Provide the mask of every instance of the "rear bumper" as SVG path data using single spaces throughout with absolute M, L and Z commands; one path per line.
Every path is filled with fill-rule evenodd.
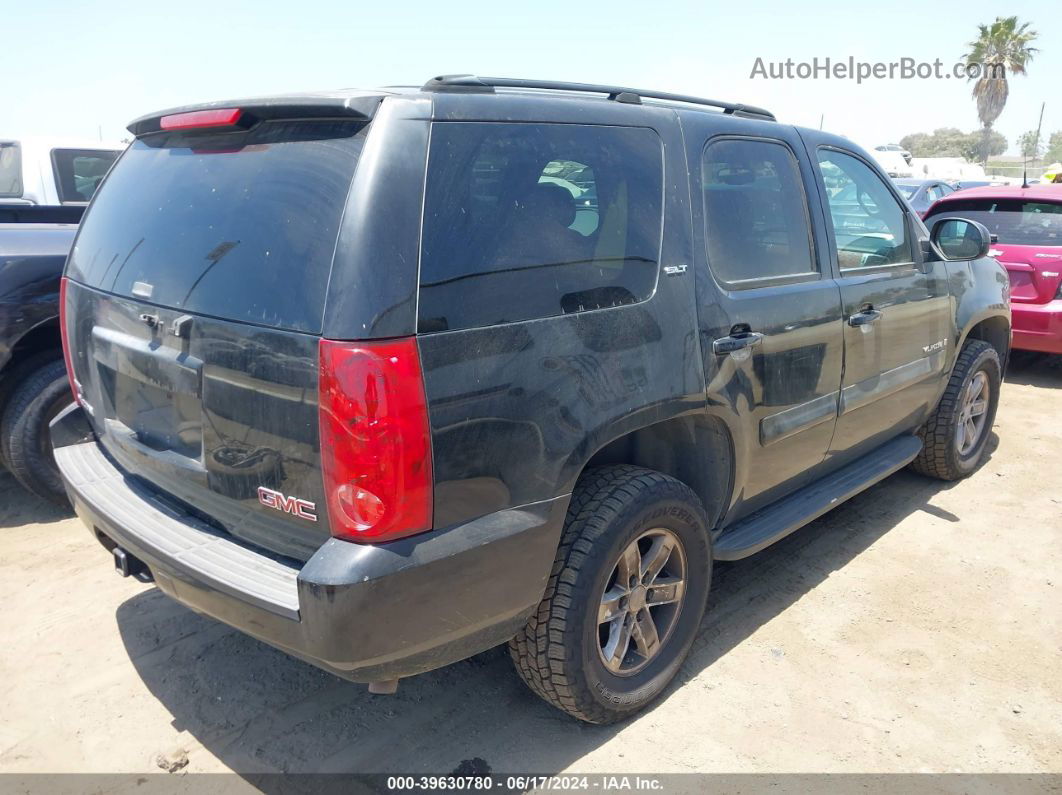
M 191 516 L 155 500 L 148 490 L 119 470 L 87 434 L 82 409 L 72 406 L 52 423 L 57 463 L 76 513 L 105 546 L 119 546 L 147 564 L 159 588 L 179 602 L 354 682 L 406 677 L 454 662 L 506 641 L 516 633 L 541 599 L 559 541 L 567 499 L 561 498 L 498 512 L 468 523 L 373 547 L 330 539 L 305 564 L 271 555 L 236 541 Z
M 1044 304 L 1035 304 L 1012 302 L 1011 306 L 1013 333 L 1013 348 L 1018 349 L 1062 354 L 1062 299 L 1057 299 Z

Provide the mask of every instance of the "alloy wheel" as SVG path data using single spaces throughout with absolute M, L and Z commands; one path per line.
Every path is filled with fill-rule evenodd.
M 676 625 L 686 592 L 687 564 L 681 542 L 675 533 L 665 528 L 654 528 L 641 534 L 624 548 L 606 584 L 600 603 L 598 615 L 599 654 L 606 669 L 617 676 L 630 676 L 641 670 L 655 658 L 666 643 Z
M 957 420 L 955 443 L 960 456 L 966 456 L 974 450 L 980 441 L 985 429 L 991 387 L 987 376 L 984 371 L 978 371 L 973 376 L 963 392 Z

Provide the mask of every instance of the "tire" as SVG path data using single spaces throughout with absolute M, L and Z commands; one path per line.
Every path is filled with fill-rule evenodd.
M 8 367 L 0 377 L 0 422 L 13 391 L 36 370 L 54 361 L 62 356 L 61 351 L 53 351 L 49 350 L 30 355 L 20 361 L 9 363 Z M 0 439 L 0 464 L 3 468 L 7 468 L 6 445 Z
M 40 497 L 61 505 L 69 505 L 52 453 L 48 424 L 55 415 L 72 402 L 69 385 L 63 360 L 51 360 L 25 375 L 19 382 L 14 383 L 0 419 L 0 442 L 9 471 L 24 488 Z
M 589 470 L 578 482 L 568 511 L 561 541 L 542 602 L 508 647 L 518 673 L 531 690 L 557 708 L 584 722 L 610 724 L 636 713 L 658 697 L 678 671 L 695 639 L 706 604 L 712 566 L 711 544 L 700 501 L 686 485 L 660 473 L 631 466 L 610 466 Z M 665 539 L 674 544 L 659 572 L 658 588 L 637 588 L 612 603 L 624 616 L 598 623 L 605 592 L 618 593 L 623 553 L 633 545 L 647 549 L 640 561 L 649 561 Z M 612 665 L 621 666 L 632 660 L 628 671 L 614 671 L 606 667 L 605 655 L 614 630 L 621 632 L 624 626 L 632 626 L 629 654 L 613 654 Z M 646 637 L 629 617 L 650 612 L 660 640 L 657 651 L 641 660 L 640 650 Z M 685 573 L 684 595 L 676 602 L 639 608 L 646 597 L 657 598 L 675 585 L 659 585 L 666 580 L 673 583 L 680 563 Z
M 1002 374 L 999 353 L 985 341 L 969 340 L 960 352 L 941 400 L 918 433 L 923 442 L 923 448 L 910 467 L 918 473 L 946 481 L 953 481 L 967 477 L 979 467 L 983 460 L 998 404 Z M 983 422 L 978 428 L 977 440 L 965 450 L 961 449 L 969 435 L 959 438 L 959 423 L 963 419 L 964 399 L 974 380 L 983 378 L 989 391 L 983 410 Z

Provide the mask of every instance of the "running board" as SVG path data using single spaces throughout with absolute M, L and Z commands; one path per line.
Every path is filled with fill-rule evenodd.
M 826 513 L 833 508 L 902 468 L 916 457 L 923 446 L 919 437 L 904 435 L 893 440 L 845 467 L 810 484 L 786 498 L 743 519 L 722 534 L 715 543 L 714 556 L 716 560 L 730 561 L 740 559 L 756 553 Z

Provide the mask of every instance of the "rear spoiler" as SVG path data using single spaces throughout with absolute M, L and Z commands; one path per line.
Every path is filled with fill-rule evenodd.
M 214 102 L 173 108 L 144 115 L 132 121 L 127 127 L 130 132 L 139 137 L 163 131 L 161 121 L 164 117 L 224 109 L 240 109 L 243 113 L 243 123 L 272 119 L 337 119 L 370 120 L 384 98 L 385 94 L 332 95 L 323 94 L 288 97 L 262 98 Z

